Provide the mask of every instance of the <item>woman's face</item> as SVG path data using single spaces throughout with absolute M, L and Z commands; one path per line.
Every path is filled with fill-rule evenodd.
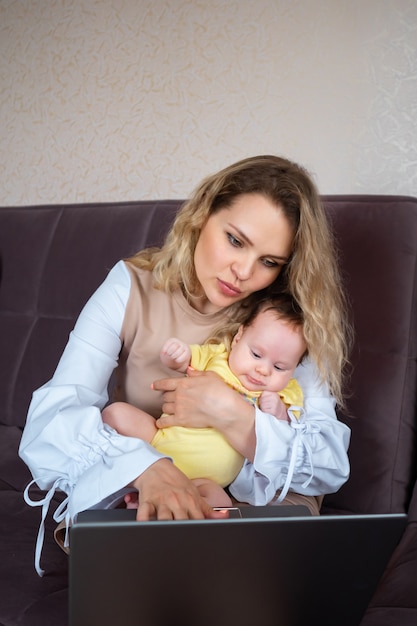
M 202 289 L 202 294 L 191 301 L 192 306 L 204 313 L 217 311 L 245 298 L 251 294 L 268 286 L 275 280 L 291 254 L 294 232 L 281 207 L 273 204 L 271 200 L 261 194 L 254 193 L 239 195 L 231 205 L 211 215 L 202 229 L 195 249 L 194 258 L 196 274 Z

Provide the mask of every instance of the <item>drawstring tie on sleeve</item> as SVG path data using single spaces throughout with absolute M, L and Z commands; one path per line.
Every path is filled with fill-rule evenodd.
M 302 485 L 303 489 L 307 488 L 314 476 L 313 454 L 307 437 L 304 435 L 316 434 L 320 432 L 320 428 L 318 424 L 307 422 L 300 422 L 298 418 L 293 415 L 293 411 L 300 411 L 300 417 L 305 412 L 301 407 L 291 406 L 288 412 L 291 418 L 291 426 L 296 432 L 296 436 L 292 447 L 290 460 L 286 479 L 284 485 L 278 498 L 277 503 L 283 502 L 289 490 L 293 477 L 295 469 L 300 446 L 305 450 L 308 458 L 310 469 L 310 475 Z
M 41 578 L 45 574 L 40 565 L 40 559 L 44 540 L 45 528 L 45 521 L 49 508 L 50 504 L 55 493 L 58 489 L 67 492 L 67 496 L 59 505 L 53 515 L 53 519 L 58 523 L 65 519 L 66 529 L 64 546 L 69 546 L 68 533 L 70 519 L 68 505 L 73 487 L 68 484 L 68 477 L 59 477 L 45 495 L 45 497 L 39 500 L 34 500 L 30 498 L 29 491 L 32 485 L 36 483 L 38 479 L 32 480 L 25 489 L 24 494 L 24 500 L 28 505 L 33 507 L 38 506 L 42 506 L 42 515 L 37 537 L 35 552 L 35 567 L 36 571 Z
M 52 518 L 58 523 L 65 520 L 66 529 L 65 534 L 64 547 L 69 547 L 69 531 L 70 523 L 69 502 L 78 478 L 86 469 L 101 459 L 105 465 L 111 467 L 113 463 L 112 459 L 105 456 L 104 452 L 112 448 L 119 454 L 124 452 L 114 439 L 115 431 L 106 425 L 99 431 L 100 441 L 91 441 L 82 432 L 78 436 L 78 443 L 82 445 L 80 450 L 74 455 L 72 465 L 73 473 L 59 476 L 42 499 L 38 500 L 32 500 L 29 495 L 30 487 L 36 483 L 43 482 L 41 477 L 33 479 L 24 490 L 24 500 L 30 506 L 34 507 L 41 506 L 42 510 L 41 520 L 37 537 L 35 552 L 35 568 L 39 576 L 44 576 L 44 571 L 40 566 L 40 561 L 45 532 L 45 520 L 52 500 L 56 491 L 59 490 L 67 494 L 65 498 L 58 506 Z

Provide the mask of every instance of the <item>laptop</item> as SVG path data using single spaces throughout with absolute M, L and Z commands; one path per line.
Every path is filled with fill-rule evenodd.
M 70 626 L 336 626 L 357 626 L 360 621 L 388 561 L 404 530 L 406 514 L 312 517 L 304 506 L 233 507 L 227 520 L 152 521 L 137 523 L 134 510 L 87 511 L 79 515 L 71 530 L 70 573 Z

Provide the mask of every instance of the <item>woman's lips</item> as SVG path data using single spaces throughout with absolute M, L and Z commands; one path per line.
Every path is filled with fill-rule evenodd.
M 238 287 L 236 287 L 231 284 L 221 280 L 222 279 L 218 279 L 218 283 L 220 291 L 225 295 L 235 297 L 240 296 L 242 292 L 241 291 Z

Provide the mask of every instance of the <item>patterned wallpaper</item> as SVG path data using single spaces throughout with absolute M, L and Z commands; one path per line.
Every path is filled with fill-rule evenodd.
M 186 197 L 202 177 L 231 162 L 253 154 L 269 152 L 286 155 L 303 163 L 315 176 L 322 193 L 399 193 L 417 196 L 417 0 L 195 0 L 0 0 L 0 204 L 10 205 Z

